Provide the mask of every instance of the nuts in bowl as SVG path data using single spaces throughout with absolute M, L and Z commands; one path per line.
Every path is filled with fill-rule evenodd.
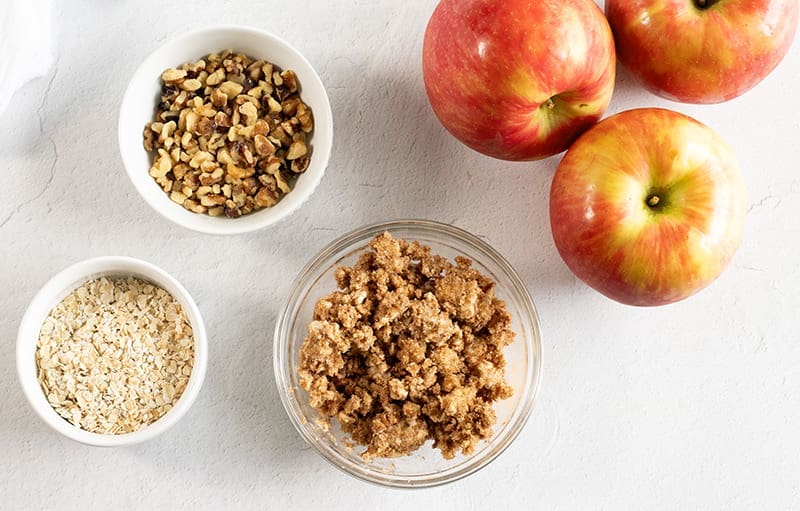
M 234 218 L 275 205 L 291 188 L 293 177 L 307 170 L 310 160 L 308 137 L 313 132 L 313 113 L 300 97 L 298 80 L 294 71 L 277 69 L 272 63 L 225 51 L 208 55 L 198 61 L 165 70 L 160 77 L 163 82 L 161 101 L 154 121 L 144 127 L 144 147 L 155 158 L 149 173 L 173 201 L 192 212 Z
M 134 75 L 124 98 L 119 121 L 120 150 L 129 176 L 139 192 L 156 211 L 184 227 L 213 234 L 233 234 L 261 228 L 283 218 L 305 201 L 319 183 L 329 158 L 332 141 L 332 117 L 326 92 L 318 76 L 306 59 L 287 43 L 268 33 L 245 27 L 220 26 L 196 31 L 168 42 L 147 58 Z
M 523 283 L 504 259 L 485 242 L 460 229 L 430 221 L 410 220 L 371 225 L 343 236 L 321 251 L 298 275 L 276 326 L 274 356 L 275 374 L 283 404 L 298 433 L 328 461 L 353 476 L 385 486 L 420 487 L 443 484 L 467 476 L 491 462 L 515 439 L 530 415 L 538 385 L 541 360 L 541 342 L 536 309 Z

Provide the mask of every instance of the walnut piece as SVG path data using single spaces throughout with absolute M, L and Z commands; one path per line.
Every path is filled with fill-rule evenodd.
M 309 394 L 310 403 L 327 421 L 334 417 L 354 442 L 367 447 L 361 454 L 365 458 L 407 456 L 430 439 L 447 460 L 460 453 L 471 454 L 480 441 L 490 438 L 496 418 L 492 403 L 510 397 L 514 391 L 506 382 L 503 349 L 514 340 L 510 316 L 503 301 L 494 296 L 494 282 L 471 267 L 471 260 L 458 256 L 453 264 L 417 242 L 410 243 L 385 233 L 375 237 L 353 267 L 339 267 L 336 272 L 338 290 L 318 300 L 301 349 L 298 373 L 301 385 Z
M 274 64 L 226 50 L 161 73 L 162 93 L 155 120 L 145 126 L 143 138 L 145 150 L 154 154 L 149 173 L 171 200 L 196 213 L 233 218 L 277 204 L 285 194 L 291 191 L 296 176 L 308 168 L 312 150 L 309 138 L 314 129 L 311 108 L 301 100 L 298 80 L 294 70 L 279 70 Z M 204 189 L 214 185 L 227 186 L 228 193 Z

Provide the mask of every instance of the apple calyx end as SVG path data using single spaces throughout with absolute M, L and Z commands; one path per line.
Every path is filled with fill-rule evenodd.
M 716 3 L 719 1 L 717 0 L 693 0 L 693 3 L 695 7 L 699 10 L 706 10 L 711 7 Z
M 667 206 L 667 202 L 666 197 L 662 190 L 656 190 L 648 193 L 644 201 L 647 209 L 653 213 L 659 213 L 663 211 Z

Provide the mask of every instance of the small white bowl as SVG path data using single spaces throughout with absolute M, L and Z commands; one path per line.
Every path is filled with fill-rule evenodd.
M 151 207 L 164 217 L 182 226 L 196 231 L 213 234 L 235 234 L 252 231 L 270 225 L 287 216 L 307 200 L 321 180 L 331 152 L 333 131 L 332 112 L 324 85 L 310 63 L 293 46 L 274 35 L 254 28 L 235 26 L 214 26 L 190 32 L 168 41 L 147 57 L 134 74 L 123 99 L 120 112 L 118 131 L 120 151 L 126 171 L 137 190 Z M 161 92 L 160 76 L 164 70 L 188 62 L 194 62 L 206 55 L 228 49 L 258 59 L 265 59 L 284 69 L 293 69 L 298 77 L 302 100 L 311 107 L 314 118 L 314 129 L 310 138 L 312 152 L 308 169 L 298 177 L 294 188 L 275 205 L 234 219 L 193 213 L 173 202 L 148 173 L 153 158 L 143 148 L 143 131 L 146 124 L 153 121 Z
M 110 256 L 89 259 L 70 266 L 56 275 L 45 284 L 33 299 L 23 316 L 18 334 L 16 355 L 18 375 L 24 393 L 34 410 L 50 427 L 67 437 L 85 444 L 99 446 L 117 446 L 134 444 L 148 440 L 162 433 L 171 427 L 188 411 L 198 394 L 203 382 L 207 365 L 207 338 L 205 328 L 198 308 L 186 289 L 168 273 L 149 263 L 129 257 Z M 60 416 L 49 403 L 38 381 L 35 355 L 41 326 L 52 309 L 74 290 L 85 282 L 101 277 L 137 277 L 155 284 L 170 293 L 182 306 L 193 330 L 194 344 L 194 355 L 193 368 L 185 390 L 173 407 L 159 419 L 135 432 L 117 435 L 93 433 L 77 427 Z

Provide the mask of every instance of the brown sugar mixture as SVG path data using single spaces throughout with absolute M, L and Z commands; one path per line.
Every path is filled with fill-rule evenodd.
M 503 349 L 514 340 L 510 316 L 503 301 L 494 296 L 494 282 L 471 267 L 471 259 L 456 256 L 455 265 L 416 242 L 410 243 L 386 233 L 376 236 L 353 267 L 339 267 L 335 273 L 339 289 L 318 301 L 300 355 L 299 376 L 302 387 L 310 394 L 310 404 L 326 417 L 338 419 L 343 431 L 357 443 L 366 446 L 363 458 L 396 457 L 410 454 L 430 439 L 446 459 L 473 452 L 478 442 L 491 436 L 496 417 L 492 403 L 512 396 L 512 388 L 505 382 Z

